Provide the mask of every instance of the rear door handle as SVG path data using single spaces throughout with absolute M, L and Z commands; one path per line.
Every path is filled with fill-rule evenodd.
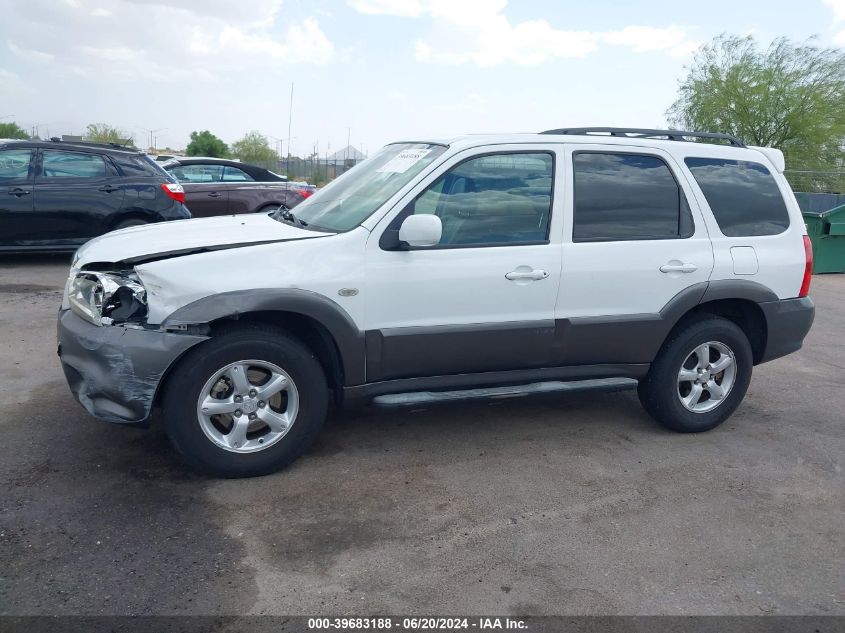
M 546 278 L 550 275 L 547 271 L 538 269 L 528 270 L 518 270 L 520 269 L 509 272 L 504 276 L 509 280 L 541 280 Z
M 18 197 L 31 194 L 31 190 L 26 190 L 19 187 L 15 187 L 8 190 L 8 194 Z
M 694 273 L 697 269 L 697 265 L 690 263 L 667 263 L 660 267 L 660 271 L 664 273 L 676 272 L 687 273 Z
M 110 193 L 117 191 L 121 188 L 111 185 L 106 185 L 101 187 L 98 190 L 103 192 Z
M 217 192 L 212 192 L 207 194 L 209 196 L 207 197 L 217 198 L 221 196 L 221 194 Z

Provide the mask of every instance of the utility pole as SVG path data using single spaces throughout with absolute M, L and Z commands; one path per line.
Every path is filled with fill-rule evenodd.
M 281 162 L 283 155 L 283 145 L 284 139 L 279 138 L 272 135 L 267 135 L 267 137 L 275 142 L 275 149 L 277 156 L 278 161 Z
M 288 141 L 288 150 L 287 157 L 285 160 L 285 169 L 286 171 L 290 169 L 291 153 L 290 149 L 292 140 L 296 140 L 297 136 L 292 138 L 280 139 L 280 157 L 284 146 L 284 141 Z
M 155 153 L 156 149 L 156 137 L 155 135 L 159 132 L 163 132 L 168 128 L 164 127 L 160 127 L 160 128 L 154 130 L 150 130 L 150 135 L 152 139 L 153 145 L 152 143 L 153 153 Z
M 149 129 L 142 126 L 136 125 L 136 127 L 148 133 L 148 139 L 149 143 L 148 148 L 155 152 L 156 138 L 154 135 L 159 132 L 168 130 L 168 128 Z
M 41 122 L 32 125 L 32 133 L 31 137 L 34 138 L 40 138 L 40 127 L 48 124 Z
M 287 160 L 288 164 L 290 163 L 291 149 L 291 137 L 292 115 L 292 109 L 294 89 L 294 83 L 291 82 L 290 102 L 289 109 L 289 114 L 288 137 L 288 147 Z

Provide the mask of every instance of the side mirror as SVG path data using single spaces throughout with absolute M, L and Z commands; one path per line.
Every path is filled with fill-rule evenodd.
M 419 247 L 430 247 L 439 244 L 442 236 L 442 223 L 438 216 L 430 214 L 421 214 L 417 215 L 411 215 L 404 220 L 399 230 L 399 240 L 406 243 L 410 246 Z

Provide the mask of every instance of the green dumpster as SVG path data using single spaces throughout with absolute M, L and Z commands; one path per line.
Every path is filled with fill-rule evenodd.
M 813 268 L 813 273 L 845 273 L 845 204 L 822 212 L 803 211 L 803 215 L 812 244 L 814 257 Z

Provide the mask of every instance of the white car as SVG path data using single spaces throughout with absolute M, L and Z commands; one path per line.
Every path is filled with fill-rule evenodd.
M 73 394 L 92 415 L 117 423 L 145 423 L 159 406 L 172 443 L 191 465 L 221 476 L 250 476 L 272 472 L 295 460 L 320 431 L 330 399 L 348 405 L 388 394 L 449 391 L 589 379 L 636 378 L 643 407 L 661 424 L 683 433 L 710 430 L 728 418 L 744 397 L 755 365 L 798 350 L 812 323 L 815 309 L 808 296 L 812 254 L 799 208 L 783 174 L 784 160 L 778 149 L 747 147 L 729 135 L 600 128 L 553 130 L 539 134 L 489 135 L 388 145 L 289 212 L 180 221 L 116 231 L 86 243 L 73 260 L 59 319 L 59 354 Z

